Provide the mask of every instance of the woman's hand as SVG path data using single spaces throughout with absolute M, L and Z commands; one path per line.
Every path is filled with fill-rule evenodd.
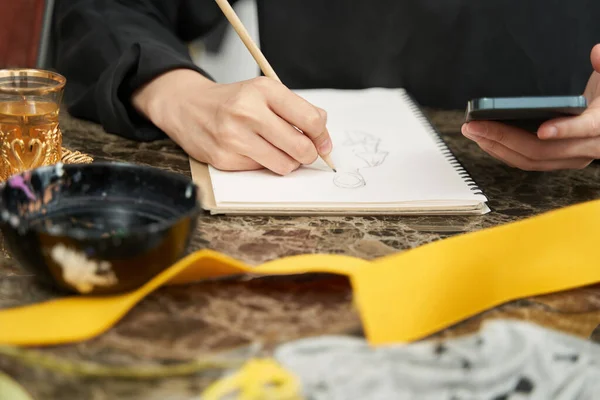
M 288 174 L 303 164 L 311 164 L 319 156 L 331 153 L 332 145 L 326 126 L 326 112 L 303 99 L 275 80 L 263 77 L 231 84 L 216 84 L 194 71 L 180 68 L 161 75 L 136 92 L 132 99 L 135 108 L 169 136 L 192 157 L 222 170 L 249 170 L 266 168 L 280 175 Z
M 591 50 L 591 62 L 594 70 L 588 82 L 584 94 L 588 102 L 588 109 L 579 116 L 561 118 L 548 121 L 541 125 L 536 135 L 521 130 L 501 123 L 477 121 L 464 124 L 462 128 L 463 135 L 474 141 L 487 153 L 511 166 L 525 170 L 538 171 L 544 171 L 566 169 L 581 169 L 586 167 L 595 159 L 600 158 L 600 43 Z

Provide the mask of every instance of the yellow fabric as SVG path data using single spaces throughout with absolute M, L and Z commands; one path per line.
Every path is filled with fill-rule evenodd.
M 600 200 L 547 213 L 521 221 L 458 236 L 428 244 L 415 249 L 370 261 L 339 255 L 306 255 L 283 258 L 253 267 L 213 251 L 201 250 L 186 257 L 133 293 L 106 297 L 76 296 L 13 309 L 0 310 L 0 344 L 25 345 L 50 345 L 86 340 L 102 333 L 119 321 L 135 304 L 161 285 L 178 284 L 210 278 L 249 273 L 256 275 L 274 275 L 322 272 L 346 275 L 350 278 L 354 293 L 354 302 L 360 314 L 367 338 L 374 345 L 417 340 L 501 303 L 520 298 L 565 290 L 600 282 L 600 265 L 599 258 Z

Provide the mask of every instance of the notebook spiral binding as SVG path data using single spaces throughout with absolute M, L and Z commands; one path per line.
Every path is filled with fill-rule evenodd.
M 404 96 L 410 109 L 418 119 L 419 119 L 426 131 L 428 131 L 431 135 L 444 156 L 449 162 L 452 167 L 456 170 L 461 178 L 467 185 L 474 194 L 485 195 L 477 184 L 447 145 L 445 141 L 442 138 L 439 132 L 433 125 L 423 112 L 414 98 L 406 92 L 404 92 Z

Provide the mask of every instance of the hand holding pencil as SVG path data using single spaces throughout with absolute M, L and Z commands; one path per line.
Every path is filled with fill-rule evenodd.
M 191 68 L 178 68 L 159 75 L 133 93 L 131 100 L 134 108 L 179 145 L 190 157 L 221 170 L 236 171 L 267 169 L 279 175 L 287 175 L 302 165 L 313 164 L 320 155 L 332 170 L 336 169 L 328 158 L 333 146 L 327 127 L 327 113 L 295 93 L 282 84 L 257 47 L 250 45 L 249 48 L 266 75 L 244 81 L 224 84 L 214 82 Z M 243 26 L 235 24 L 247 44 L 250 36 L 245 36 Z
M 279 78 L 265 57 L 256 44 L 252 39 L 247 30 L 227 0 L 215 0 L 218 5 L 234 29 L 257 63 L 265 76 L 281 82 Z M 331 149 L 330 147 L 324 151 L 319 151 L 319 143 L 315 143 L 321 157 L 334 172 L 336 172 L 335 166 L 334 166 L 329 154 Z M 325 127 L 325 130 L 322 135 L 327 135 L 327 140 L 331 140 Z M 319 137 L 315 138 L 311 136 L 311 139 L 319 140 Z M 300 130 L 298 127 L 295 128 Z

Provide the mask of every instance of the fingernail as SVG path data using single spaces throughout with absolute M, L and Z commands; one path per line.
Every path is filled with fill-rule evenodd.
M 321 143 L 318 149 L 320 154 L 325 154 L 325 155 L 330 153 L 332 149 L 332 143 L 330 139 L 326 139 L 323 143 Z
M 469 139 L 474 140 L 477 138 L 469 132 L 469 126 L 468 124 L 464 124 L 461 129 L 461 134 L 462 132 L 463 136 Z
M 466 124 L 466 133 L 467 133 L 473 136 L 477 136 L 481 135 L 481 125 L 473 122 Z
M 320 108 L 318 108 L 319 113 L 321 117 L 321 118 L 325 119 L 327 115 L 326 111 Z
M 557 136 L 558 134 L 558 130 L 556 126 L 550 126 L 545 130 L 545 134 L 543 135 L 542 136 L 546 138 L 552 138 Z

